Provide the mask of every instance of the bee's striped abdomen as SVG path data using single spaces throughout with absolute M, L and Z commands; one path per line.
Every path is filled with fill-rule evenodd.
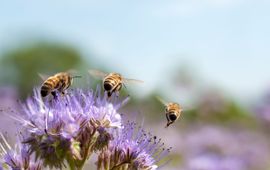
M 53 79 L 53 77 L 51 77 L 47 79 L 43 84 L 41 88 L 41 95 L 42 97 L 46 97 L 54 88 L 56 83 L 55 82 Z
M 122 78 L 120 74 L 115 73 L 111 73 L 106 77 L 105 78 L 103 84 L 105 91 L 109 92 L 108 93 L 108 97 L 110 97 L 112 94 L 113 93 L 117 91 L 121 91 L 120 90 L 122 86 Z
M 49 77 L 43 84 L 41 88 L 41 96 L 44 97 L 45 97 L 51 93 L 55 98 L 56 91 L 62 92 L 60 93 L 64 94 L 64 90 L 65 90 L 70 86 L 72 82 L 72 78 L 70 74 L 69 73 L 61 72 L 62 73 L 58 73 L 53 76 Z
M 166 107 L 166 117 L 168 121 L 167 126 L 167 127 L 179 118 L 181 113 L 181 108 L 179 104 L 175 103 L 169 103 Z
M 179 108 L 174 107 L 170 107 L 168 111 L 169 112 L 179 112 Z

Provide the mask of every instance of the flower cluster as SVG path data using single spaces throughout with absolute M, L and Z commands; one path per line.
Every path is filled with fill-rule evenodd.
M 38 90 L 34 90 L 34 96 L 28 99 L 19 112 L 12 117 L 21 123 L 23 127 L 22 131 L 23 137 L 22 145 L 24 149 L 22 153 L 27 153 L 28 156 L 34 156 L 36 160 L 41 161 L 43 167 L 62 169 L 68 166 L 71 169 L 82 169 L 86 162 L 93 153 L 98 153 L 98 158 L 97 165 L 98 169 L 102 169 L 106 170 L 113 169 L 115 170 L 127 167 L 123 169 L 156 169 L 158 162 L 170 151 L 163 148 L 163 144 L 153 136 L 145 133 L 142 127 L 136 130 L 134 122 L 123 125 L 121 115 L 117 110 L 129 100 L 127 98 L 119 102 L 117 96 L 113 96 L 109 99 L 101 93 L 99 87 L 95 92 L 91 90 L 85 91 L 79 89 L 75 90 L 71 90 L 67 95 L 58 95 L 56 99 L 42 98 Z M 7 156 L 5 163 L 12 167 L 12 161 L 9 161 Z M 15 160 L 18 158 L 13 155 L 9 155 L 9 160 Z M 23 156 L 20 160 L 26 160 Z M 38 164 L 37 169 L 42 166 Z M 110 164 L 107 163 L 110 158 Z M 30 168 L 21 168 L 25 170 Z
M 14 148 L 12 148 L 3 135 L 4 134 L 0 134 L 1 138 L 0 147 L 1 163 L 3 163 L 8 169 L 17 170 L 41 170 L 42 168 L 41 162 L 39 161 L 35 161 L 33 157 L 31 155 L 27 146 L 23 144 L 19 141 L 16 147 Z M 0 170 L 1 170 L 4 168 L 0 166 Z
M 121 133 L 117 134 L 115 139 L 111 143 L 108 150 L 105 151 L 100 154 L 97 161 L 98 169 L 126 170 L 133 169 L 139 169 L 148 170 L 157 169 L 158 165 L 163 158 L 170 152 L 170 149 L 164 149 L 164 143 L 161 142 L 161 139 L 157 139 L 157 137 L 145 132 L 141 127 L 136 127 L 136 124 L 133 122 L 128 122 L 124 127 Z

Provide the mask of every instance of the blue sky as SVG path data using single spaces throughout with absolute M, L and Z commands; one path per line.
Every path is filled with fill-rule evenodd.
M 146 81 L 146 92 L 157 86 L 160 88 L 167 87 L 166 80 L 172 69 L 187 64 L 193 69 L 195 74 L 199 75 L 203 80 L 202 84 L 207 84 L 220 87 L 234 96 L 242 98 L 255 96 L 266 90 L 270 82 L 270 69 L 269 65 L 270 43 L 270 2 L 266 0 L 251 1 L 247 0 L 165 0 L 133 1 L 118 0 L 112 1 L 80 0 L 75 1 L 63 0 L 54 1 L 19 0 L 2 2 L 0 8 L 0 46 L 3 50 L 6 46 L 31 37 L 40 37 L 62 41 L 78 47 L 86 57 L 91 54 L 95 54 L 95 60 L 119 72 L 124 72 L 127 77 L 138 78 Z

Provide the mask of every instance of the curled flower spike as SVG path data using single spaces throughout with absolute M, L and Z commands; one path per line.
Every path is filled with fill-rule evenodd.
M 42 169 L 41 162 L 34 159 L 30 154 L 28 146 L 25 145 L 20 142 L 18 142 L 19 144 L 14 148 L 16 149 L 12 149 L 3 135 L 4 134 L 0 134 L 1 138 L 0 147 L 1 163 L 2 161 L 5 166 L 3 166 L 13 170 L 21 170 L 25 169 L 30 170 L 40 170 Z M 1 167 L 0 167 L 0 170 L 4 169 Z
M 127 100 L 117 103 L 116 99 L 112 99 L 112 103 L 108 102 L 106 95 L 102 96 L 99 88 L 95 94 L 93 91 L 74 90 L 64 96 L 58 96 L 56 100 L 43 99 L 38 90 L 34 90 L 34 96 L 28 99 L 25 105 L 23 105 L 23 113 L 18 113 L 24 117 L 13 117 L 22 123 L 27 133 L 25 137 L 24 144 L 30 145 L 29 146 L 30 153 L 34 153 L 37 159 L 43 160 L 45 166 L 49 166 L 51 168 L 61 168 L 65 167 L 64 161 L 67 161 L 71 167 L 69 168 L 79 167 L 81 168 L 84 163 L 89 157 L 93 151 L 98 151 L 108 147 L 110 141 L 113 139 L 111 135 L 111 130 L 120 129 L 122 128 L 121 117 L 117 111 Z
M 116 134 L 115 138 L 110 144 L 108 149 L 100 154 L 98 158 L 97 165 L 99 170 L 142 170 L 153 170 L 158 168 L 158 165 L 163 159 L 169 153 L 171 148 L 166 150 L 164 147 L 164 143 L 161 142 L 161 139 L 157 139 L 157 137 L 145 132 L 141 127 L 137 128 L 135 123 L 127 123 L 121 133 Z
M 97 130 L 99 134 L 93 146 L 93 150 L 96 151 L 100 150 L 107 149 L 110 141 L 113 139 L 112 134 L 111 134 L 104 129 L 106 128 L 101 127 L 100 126 Z

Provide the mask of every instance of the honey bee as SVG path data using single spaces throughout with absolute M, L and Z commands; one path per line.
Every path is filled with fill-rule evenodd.
M 105 73 L 101 71 L 97 70 L 89 70 L 89 74 L 95 77 L 103 79 L 103 87 L 104 89 L 107 93 L 108 97 L 111 97 L 112 94 L 115 93 L 118 95 L 119 91 L 121 90 L 122 86 L 125 86 L 125 83 L 141 83 L 144 81 L 133 79 L 129 79 L 122 77 L 122 75 L 118 73 Z
M 56 91 L 60 92 L 63 96 L 65 94 L 65 90 L 69 88 L 73 81 L 73 78 L 78 78 L 82 76 L 72 76 L 70 73 L 66 72 L 61 72 L 49 77 L 39 74 L 40 76 L 44 81 L 44 82 L 41 87 L 41 91 L 40 92 L 42 97 L 45 97 L 49 95 L 50 93 L 55 99 L 56 97 Z
M 167 128 L 168 127 L 177 120 L 180 116 L 183 109 L 182 108 L 178 103 L 170 102 L 166 102 L 162 99 L 158 97 L 157 98 L 165 107 L 165 113 L 167 121 L 167 123 L 165 127 Z

